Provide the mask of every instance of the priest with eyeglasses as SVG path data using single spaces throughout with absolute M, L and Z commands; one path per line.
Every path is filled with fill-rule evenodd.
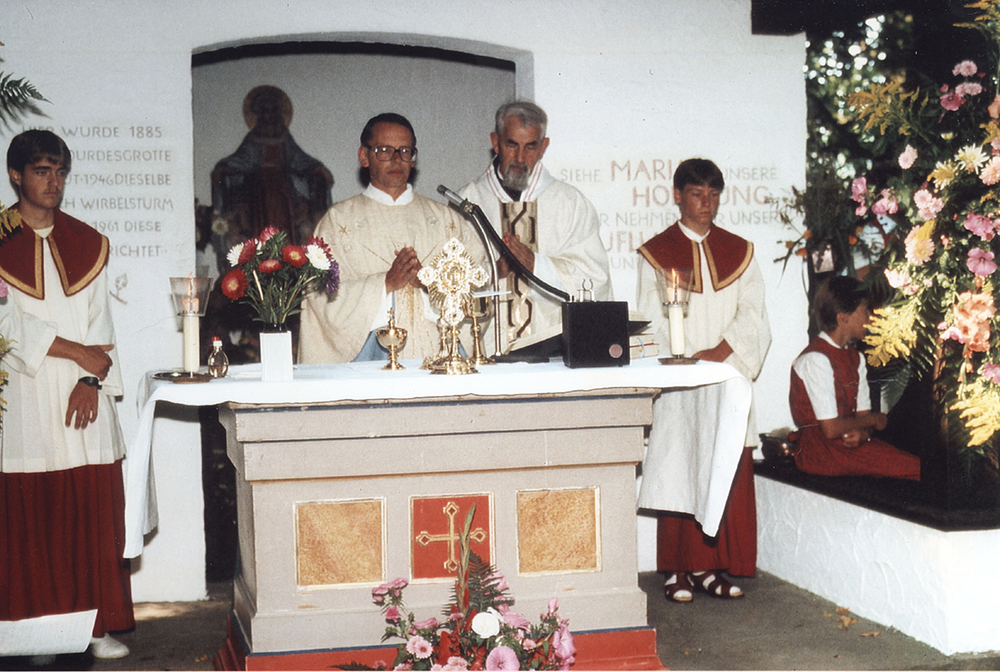
M 314 235 L 325 240 L 340 268 L 340 288 L 330 297 L 319 291 L 303 302 L 298 359 L 305 363 L 327 363 L 387 359 L 388 351 L 375 340 L 375 330 L 387 324 L 388 309 L 393 308 L 396 326 L 407 330 L 408 336 L 399 357 L 406 359 L 422 359 L 439 353 L 438 312 L 430 306 L 427 290 L 419 281 L 416 273 L 453 237 L 472 250 L 480 247 L 475 233 L 458 212 L 416 193 L 409 181 L 417 156 L 416 136 L 410 121 L 397 113 L 382 113 L 369 120 L 361 133 L 358 161 L 371 180 L 367 188 L 358 195 L 334 205 L 318 224 Z

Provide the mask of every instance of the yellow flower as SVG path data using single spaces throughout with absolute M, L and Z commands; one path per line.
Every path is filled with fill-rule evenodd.
M 874 366 L 883 366 L 896 357 L 907 357 L 916 341 L 917 335 L 914 327 L 917 315 L 917 301 L 911 301 L 899 307 L 892 306 L 876 309 L 869 325 L 869 335 L 865 337 L 864 342 L 871 347 L 867 352 L 868 362 Z
M 986 385 L 983 378 L 978 378 L 974 383 L 961 385 L 957 396 L 959 400 L 952 405 L 951 410 L 958 412 L 966 424 L 966 428 L 970 431 L 970 445 L 974 446 L 986 443 L 1000 430 L 1000 386 L 994 385 Z
M 958 173 L 958 166 L 951 160 L 944 162 L 937 162 L 935 170 L 930 173 L 929 178 L 934 181 L 938 190 L 944 189 L 949 184 L 954 181 Z

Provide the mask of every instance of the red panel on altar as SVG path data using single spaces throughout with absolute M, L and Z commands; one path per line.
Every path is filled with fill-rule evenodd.
M 411 571 L 413 579 L 449 578 L 454 576 L 460 551 L 458 538 L 470 509 L 475 505 L 475 511 L 470 531 L 470 549 L 486 562 L 492 563 L 492 499 L 489 494 L 473 495 L 418 498 L 411 499 Z

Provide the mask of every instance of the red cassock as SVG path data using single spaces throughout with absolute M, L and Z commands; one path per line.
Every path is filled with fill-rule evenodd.
M 124 558 L 124 492 L 121 459 L 106 463 L 90 464 L 52 471 L 0 471 L 0 621 L 98 609 L 93 636 L 135 627 L 128 562 Z M 98 278 L 108 262 L 109 240 L 87 225 L 58 210 L 47 244 L 25 225 L 0 241 L 0 275 L 13 289 L 44 301 L 43 255 L 49 246 L 63 292 L 68 297 L 78 294 Z M 5 414 L 4 423 L 17 421 L 13 414 Z

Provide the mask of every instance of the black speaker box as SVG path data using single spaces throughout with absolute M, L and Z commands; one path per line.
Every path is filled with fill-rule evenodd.
M 630 362 L 628 308 L 628 302 L 586 301 L 562 303 L 562 351 L 564 364 L 571 368 L 625 366 Z

